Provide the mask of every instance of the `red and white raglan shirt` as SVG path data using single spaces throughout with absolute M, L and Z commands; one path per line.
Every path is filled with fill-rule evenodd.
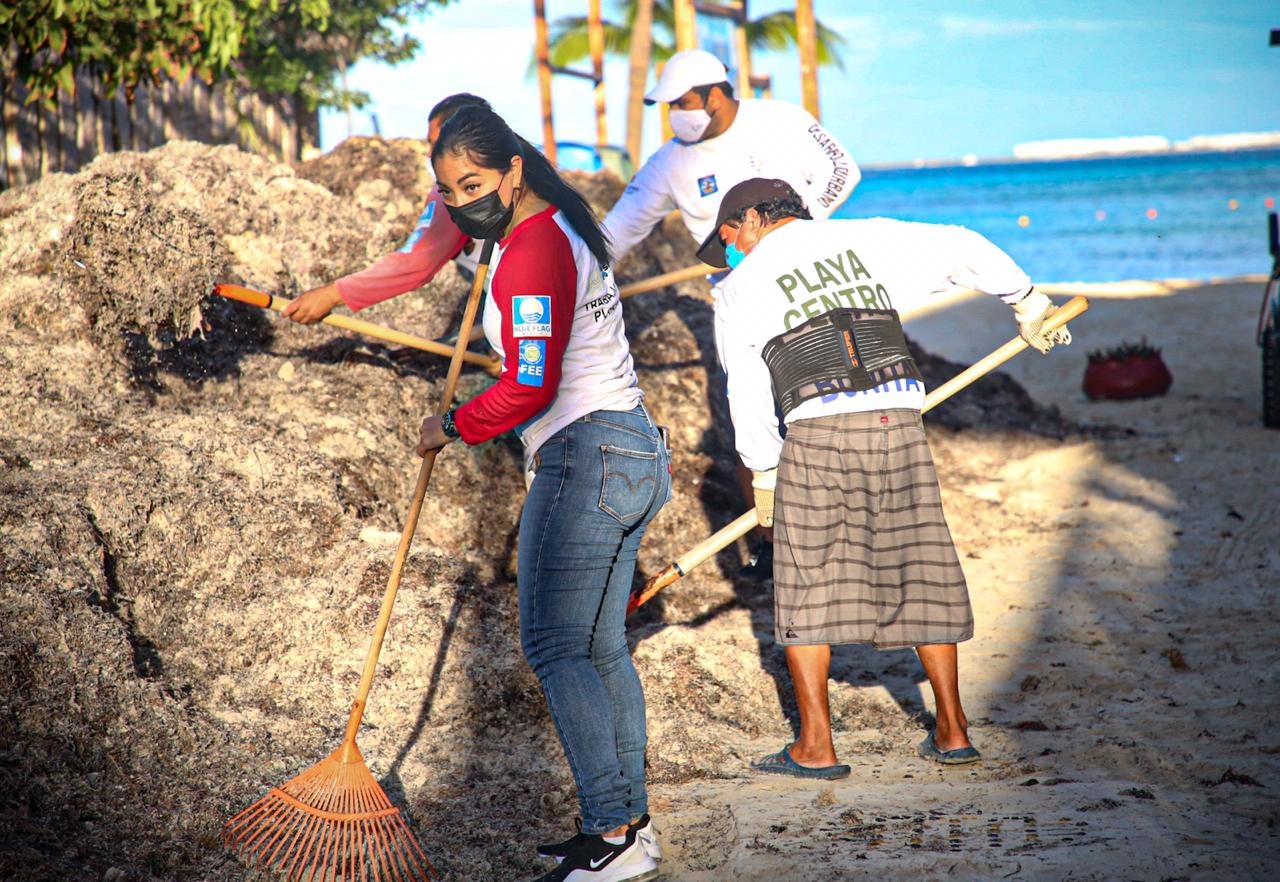
M 612 271 L 602 267 L 559 210 L 552 206 L 520 222 L 506 238 L 497 243 L 491 258 L 482 324 L 489 344 L 502 358 L 502 371 L 496 383 L 454 411 L 455 425 L 465 443 L 477 444 L 514 428 L 519 432 L 528 461 L 555 432 L 577 419 L 597 410 L 630 411 L 642 401 L 623 323 L 621 299 Z
M 364 270 L 338 279 L 335 284 L 344 302 L 353 312 L 415 289 L 431 280 L 450 259 L 454 259 L 460 266 L 474 272 L 480 249 L 474 247 L 470 253 L 463 250 L 471 241 L 454 223 L 448 213 L 439 190 L 434 186 L 415 227 L 400 249 L 384 256 Z
M 801 106 L 769 99 L 744 99 L 739 102 L 737 114 L 728 129 L 716 137 L 693 143 L 671 139 L 643 164 L 602 223 L 610 238 L 616 260 L 625 255 L 673 210 L 678 210 L 693 240 L 699 245 L 713 229 L 723 194 L 736 184 L 757 177 L 782 179 L 791 184 L 815 219 L 826 219 L 850 196 L 862 175 L 852 156 L 835 137 Z
M 1007 254 L 977 232 L 958 226 L 873 218 L 815 222 L 796 220 L 777 228 L 761 240 L 727 278 L 715 307 L 715 336 L 719 360 L 727 375 L 727 392 L 738 451 L 746 467 L 759 472 L 777 467 L 782 446 L 769 371 L 761 355 L 770 339 L 821 314 L 838 308 L 895 309 L 903 319 L 920 310 L 930 299 L 956 291 L 973 290 L 997 296 L 1011 306 L 1032 290 L 1030 278 Z M 804 401 L 787 414 L 786 423 L 835 414 L 901 408 L 922 409 L 926 390 L 921 382 L 908 377 L 860 392 L 837 392 Z

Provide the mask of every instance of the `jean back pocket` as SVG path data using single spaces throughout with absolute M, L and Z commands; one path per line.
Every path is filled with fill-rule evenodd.
M 603 474 L 599 508 L 624 525 L 629 526 L 637 522 L 653 505 L 658 488 L 657 471 L 658 452 L 636 451 L 609 445 L 601 445 L 603 460 Z

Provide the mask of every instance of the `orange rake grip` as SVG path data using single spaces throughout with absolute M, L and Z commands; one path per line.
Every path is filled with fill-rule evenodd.
M 262 308 L 270 309 L 273 305 L 273 296 L 269 294 L 241 286 L 227 283 L 220 283 L 215 285 L 214 292 L 215 294 Z

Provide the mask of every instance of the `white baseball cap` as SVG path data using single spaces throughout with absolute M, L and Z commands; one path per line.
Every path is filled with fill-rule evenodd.
M 666 63 L 657 84 L 644 98 L 645 104 L 669 103 L 678 99 L 694 87 L 718 84 L 727 81 L 728 77 L 725 65 L 711 53 L 700 49 L 691 49 L 674 53 Z

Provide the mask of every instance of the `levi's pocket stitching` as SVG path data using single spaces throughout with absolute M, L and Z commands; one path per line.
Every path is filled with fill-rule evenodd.
M 648 510 L 652 504 L 657 490 L 657 481 L 654 474 L 658 452 L 635 451 L 610 445 L 600 445 L 603 461 L 603 474 L 599 508 L 623 524 L 630 525 Z

